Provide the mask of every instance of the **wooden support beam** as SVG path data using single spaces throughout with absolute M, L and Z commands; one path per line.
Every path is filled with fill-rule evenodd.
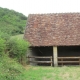
M 57 47 L 53 47 L 53 60 L 55 68 L 57 65 L 58 67 L 58 62 L 57 55 L 58 55 L 57 51 Z

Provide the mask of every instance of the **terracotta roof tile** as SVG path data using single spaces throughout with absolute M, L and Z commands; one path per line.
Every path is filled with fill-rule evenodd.
M 31 44 L 31 46 L 65 46 L 80 45 L 80 13 L 57 13 L 55 14 L 31 14 L 28 16 L 28 20 L 27 25 L 24 36 L 24 38 L 28 40 Z

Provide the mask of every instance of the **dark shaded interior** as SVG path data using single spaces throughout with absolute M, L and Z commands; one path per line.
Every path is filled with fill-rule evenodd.
M 39 57 L 43 56 L 47 56 L 45 57 L 50 56 L 54 55 L 53 54 L 53 47 L 51 46 L 47 47 L 31 47 L 32 53 L 33 54 L 35 55 L 33 56 L 41 56 Z M 48 63 L 38 63 L 38 65 L 43 65 L 41 66 L 47 65 L 45 66 L 50 66 L 50 64 Z M 35 59 L 38 61 L 50 61 L 50 59 Z
M 59 46 L 58 49 L 58 57 L 80 57 L 80 46 Z M 62 65 L 79 65 L 79 63 L 65 63 Z M 64 59 L 64 61 L 79 61 L 79 59 Z M 60 63 L 59 65 L 61 65 Z
M 80 46 L 58 46 L 58 57 L 79 57 L 80 55 Z M 53 46 L 48 46 L 50 47 L 31 47 L 31 49 L 33 56 L 41 56 L 39 57 L 44 56 L 52 56 L 53 58 Z M 75 64 L 71 63 L 65 63 L 62 65 L 77 65 L 80 63 L 73 63 Z M 36 65 L 40 65 L 45 66 L 43 65 L 48 66 L 46 65 L 50 66 L 50 64 L 46 63 L 39 63 Z M 36 59 L 36 61 L 49 61 L 49 59 Z M 69 60 L 75 61 L 79 59 L 67 59 L 67 60 L 71 61 Z M 66 61 L 66 59 L 63 60 Z M 63 64 L 58 64 L 61 65 Z
M 32 50 L 34 51 L 36 56 L 52 56 L 53 51 L 52 47 L 33 47 Z
M 80 46 L 59 46 L 58 49 L 58 56 L 61 57 L 71 57 L 69 56 L 73 57 L 77 56 L 75 57 L 80 56 Z

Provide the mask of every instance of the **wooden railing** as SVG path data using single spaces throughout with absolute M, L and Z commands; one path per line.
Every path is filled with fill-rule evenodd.
M 27 57 L 29 62 L 34 63 L 50 63 L 52 67 L 52 56 L 40 56 L 42 57 L 38 56 L 29 56 Z M 31 60 L 30 62 L 30 58 L 39 59 L 49 59 L 49 61 L 44 60 L 46 61 L 33 61 Z
M 80 57 L 58 57 L 58 63 L 61 63 L 63 65 L 65 63 L 69 64 L 69 63 L 73 64 L 76 63 L 80 65 Z
M 52 56 L 28 56 L 27 59 L 28 57 L 28 62 L 31 63 L 47 63 L 45 64 L 50 63 L 51 65 L 52 66 L 54 62 L 52 60 Z M 64 63 L 69 64 L 79 64 L 80 66 L 80 56 L 78 57 L 58 57 L 57 60 L 58 58 L 58 63 L 62 65 L 66 64 Z M 43 60 L 45 61 L 40 60 L 38 59 L 45 59 Z M 33 61 L 32 58 L 34 59 L 34 60 Z M 36 59 L 37 59 L 39 60 L 35 60 Z M 48 59 L 50 60 L 45 60 Z

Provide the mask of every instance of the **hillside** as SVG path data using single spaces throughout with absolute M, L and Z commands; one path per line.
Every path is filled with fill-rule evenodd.
M 0 6 L 0 31 L 3 32 L 7 33 L 11 35 L 22 34 L 24 31 L 24 27 L 25 29 L 27 17 L 21 13 L 17 12 L 13 10 L 5 9 L 7 8 L 1 8 Z

